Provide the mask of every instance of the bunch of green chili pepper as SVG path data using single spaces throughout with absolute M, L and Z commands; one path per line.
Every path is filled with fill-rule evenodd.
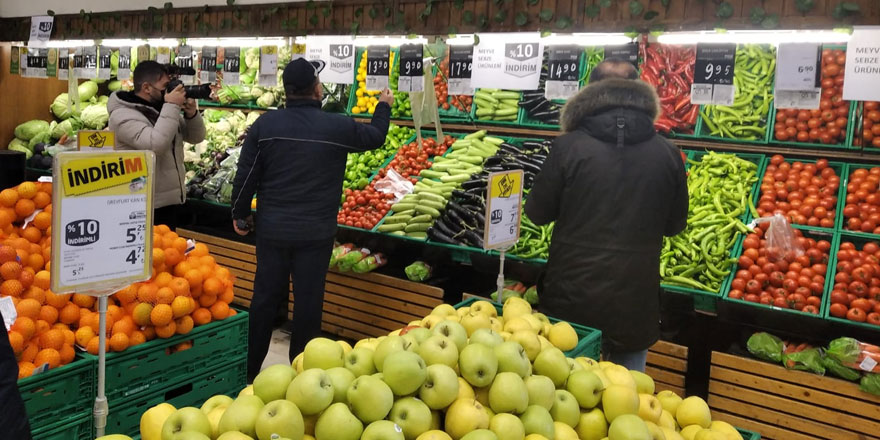
M 734 105 L 730 106 L 707 105 L 702 109 L 703 123 L 702 133 L 718 137 L 745 140 L 759 140 L 765 138 L 768 127 L 768 115 L 773 102 L 773 85 L 776 63 L 775 48 L 771 46 L 747 44 L 741 45 L 737 49 L 733 80 L 735 87 Z
M 675 237 L 665 238 L 660 257 L 660 274 L 663 284 L 673 285 L 719 293 L 723 281 L 737 260 L 729 258 L 731 249 L 741 234 L 750 231 L 741 219 L 746 209 L 752 209 L 752 214 L 756 216 L 750 197 L 751 188 L 757 180 L 757 165 L 733 155 L 709 152 L 698 162 L 691 161 L 688 179 L 689 209 L 686 229 Z
M 515 256 L 526 259 L 547 259 L 549 256 L 549 248 L 551 240 L 554 223 L 550 223 L 542 226 L 535 225 L 526 215 L 523 209 L 521 215 L 521 230 L 519 240 L 509 253 Z
M 586 67 L 583 78 L 581 78 L 585 85 L 589 83 L 589 76 L 595 67 L 604 60 L 605 56 L 604 47 L 599 46 L 599 47 L 585 47 Z

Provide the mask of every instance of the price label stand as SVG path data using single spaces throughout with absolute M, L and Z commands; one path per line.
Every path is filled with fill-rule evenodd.
M 61 293 L 75 292 L 97 297 L 99 319 L 98 386 L 94 409 L 95 424 L 97 437 L 103 436 L 109 411 L 109 405 L 105 396 L 106 342 L 106 318 L 108 297 L 120 289 L 133 283 L 148 280 L 152 272 L 152 223 L 153 179 L 155 156 L 151 151 L 128 151 L 124 152 L 60 152 L 55 158 L 53 172 L 53 212 L 52 227 L 58 236 L 52 242 L 51 287 L 54 292 Z
M 502 298 L 502 293 L 504 286 L 504 267 L 506 251 L 516 244 L 519 239 L 521 222 L 521 206 L 523 190 L 523 170 L 509 170 L 505 171 L 490 173 L 488 179 L 487 198 L 484 229 L 484 249 L 488 250 L 493 249 L 500 251 L 499 272 L 497 280 L 498 299 Z

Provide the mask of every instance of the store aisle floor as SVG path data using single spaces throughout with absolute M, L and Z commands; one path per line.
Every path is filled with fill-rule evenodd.
M 262 365 L 261 370 L 273 365 L 280 364 L 289 364 L 288 355 L 290 340 L 290 333 L 284 331 L 280 328 L 276 328 L 273 332 L 271 341 L 268 353 Z

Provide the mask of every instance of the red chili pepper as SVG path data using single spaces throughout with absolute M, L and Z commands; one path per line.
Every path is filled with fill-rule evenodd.
M 678 85 L 682 92 L 691 90 L 690 89 L 690 87 L 680 76 L 676 75 L 672 75 L 672 78 L 674 82 Z
M 699 105 L 692 105 L 692 107 L 689 113 L 685 116 L 684 121 L 692 125 L 696 123 L 697 116 L 699 112 Z
M 670 95 L 660 98 L 661 105 L 675 103 L 678 98 L 674 95 Z
M 655 122 L 655 128 L 659 131 L 663 132 L 667 132 L 671 131 L 673 127 L 673 123 L 670 121 L 661 117 L 661 118 L 656 121 Z
M 690 96 L 685 95 L 679 98 L 676 103 L 674 107 L 674 111 L 677 112 L 681 110 L 686 106 L 690 104 Z

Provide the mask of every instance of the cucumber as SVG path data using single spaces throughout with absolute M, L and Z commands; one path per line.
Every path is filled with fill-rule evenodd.
M 412 217 L 412 219 L 407 223 L 409 224 L 420 223 L 431 223 L 433 219 L 430 215 L 426 214 L 423 214 L 418 216 Z
M 435 219 L 439 217 L 440 216 L 440 212 L 436 209 L 425 205 L 419 205 L 415 207 L 416 212 L 423 214 L 427 214 L 431 216 L 431 217 Z
M 420 204 L 434 208 L 438 210 L 443 209 L 445 209 L 446 203 L 445 201 L 441 202 L 434 200 L 425 199 L 420 202 Z
M 441 196 L 435 193 L 427 192 L 419 193 L 420 199 L 425 200 L 432 200 L 445 203 L 447 200 Z
M 487 135 L 487 130 L 480 130 L 473 133 L 464 136 L 464 139 L 475 139 L 473 138 L 480 139 Z M 484 89 L 482 90 L 486 90 L 488 89 Z
M 482 143 L 486 143 L 498 146 L 504 143 L 504 139 L 492 136 L 487 136 L 482 139 Z
M 410 210 L 400 211 L 401 212 L 394 211 L 394 216 L 401 215 L 407 215 L 411 216 L 415 215 L 415 210 L 413 209 L 408 209 Z
M 483 157 L 477 156 L 464 156 L 460 158 L 461 161 L 474 165 L 479 165 L 483 163 L 484 159 Z
M 408 210 L 413 209 L 417 206 L 415 203 L 402 203 L 400 202 L 392 206 L 392 210 L 396 212 Z
M 442 193 L 446 191 L 446 190 L 447 189 L 439 187 L 415 187 L 414 192 L 420 195 L 423 193 L 427 192 L 436 193 L 434 194 L 442 195 Z M 415 206 L 413 206 L 414 210 Z
M 404 231 L 400 230 L 398 231 L 396 231 L 390 232 L 390 235 L 401 236 L 405 236 L 407 235 Z
M 382 226 L 391 224 L 400 223 L 407 224 L 413 217 L 410 215 L 396 214 L 386 218 Z
M 460 183 L 470 180 L 470 175 L 468 174 L 459 174 L 461 175 L 456 175 L 446 176 L 442 178 L 441 179 L 442 182 L 449 183 L 449 182 Z M 415 208 L 418 210 L 418 207 Z
M 405 233 L 404 235 L 411 238 L 420 239 L 426 239 L 427 237 L 427 233 L 425 232 L 411 232 L 409 233 Z
M 377 227 L 377 232 L 392 232 L 404 230 L 408 226 L 404 223 L 395 223 L 389 224 L 387 222 Z
M 411 223 L 406 225 L 404 231 L 408 233 L 415 232 L 426 232 L 431 227 L 431 223 Z
M 445 173 L 444 173 L 428 169 L 426 170 L 422 170 L 419 175 L 424 178 L 435 179 L 441 178 L 447 174 Z

